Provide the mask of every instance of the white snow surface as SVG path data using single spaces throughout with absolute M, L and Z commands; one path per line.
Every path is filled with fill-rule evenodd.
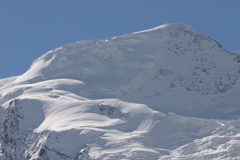
M 34 61 L 29 70 L 22 75 L 0 80 L 0 87 L 1 149 L 0 159 L 62 160 L 93 159 L 103 160 L 136 159 L 146 160 L 169 159 L 183 160 L 210 159 L 240 159 L 240 84 L 239 80 L 240 74 L 240 55 L 224 50 L 215 40 L 202 34 L 186 24 L 173 24 L 164 25 L 151 29 L 106 39 L 82 41 L 62 46 L 48 52 Z

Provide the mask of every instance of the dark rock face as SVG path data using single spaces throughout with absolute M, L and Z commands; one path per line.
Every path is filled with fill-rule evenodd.
M 6 160 L 17 160 L 22 159 L 21 154 L 23 152 L 22 147 L 23 140 L 21 136 L 19 136 L 19 121 L 22 119 L 24 119 L 24 117 L 21 112 L 21 108 L 20 102 L 18 99 L 14 99 L 9 103 L 9 107 L 7 109 L 3 122 L 3 127 L 1 132 L 2 132 L 1 136 L 2 144 L 1 148 Z

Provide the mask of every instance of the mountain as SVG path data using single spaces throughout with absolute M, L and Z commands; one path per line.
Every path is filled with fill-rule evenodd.
M 238 97 L 240 90 L 240 55 L 227 51 L 216 41 L 185 24 L 174 24 L 162 25 L 156 28 L 115 37 L 97 40 L 88 40 L 65 45 L 48 52 L 34 61 L 29 70 L 22 75 L 0 80 L 0 86 L 1 152 L 0 158 L 8 160 L 23 160 L 27 159 L 34 160 L 67 160 L 96 159 L 100 160 L 115 159 L 146 159 L 150 160 L 163 159 L 229 159 L 240 158 L 239 150 L 240 146 L 240 101 Z

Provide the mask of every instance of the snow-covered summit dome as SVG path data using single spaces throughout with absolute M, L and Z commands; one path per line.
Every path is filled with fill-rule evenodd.
M 129 34 L 117 37 L 109 38 L 98 40 L 93 40 L 81 41 L 59 47 L 48 52 L 36 60 L 28 71 L 17 79 L 16 82 L 31 81 L 37 81 L 47 79 L 65 77 L 69 77 L 77 79 L 84 79 L 87 77 L 100 71 L 99 69 L 103 68 L 105 64 L 111 64 L 106 62 L 116 63 L 115 66 L 122 63 L 131 63 L 131 61 L 126 62 L 125 59 L 130 59 L 134 62 L 137 58 L 146 57 L 161 56 L 164 54 L 171 54 L 176 52 L 187 53 L 188 49 L 198 46 L 199 49 L 205 49 L 201 47 L 213 48 L 219 45 L 215 41 L 197 31 L 188 25 L 179 23 L 172 23 L 159 26 L 155 28 Z M 170 50 L 179 45 L 180 48 L 175 48 L 176 51 Z M 144 61 L 149 61 L 148 57 Z M 182 46 L 183 43 L 186 46 Z M 69 68 L 71 71 L 67 71 Z
M 116 37 L 97 40 L 92 40 L 82 41 L 62 46 L 50 51 L 37 59 L 26 73 L 16 79 L 15 83 L 33 83 L 45 80 L 63 78 L 73 79 L 83 81 L 86 86 L 86 91 L 82 92 L 89 98 L 107 97 L 118 98 L 129 101 L 147 104 L 156 109 L 160 107 L 161 110 L 175 112 L 183 114 L 195 114 L 195 112 L 191 113 L 186 110 L 193 107 L 197 108 L 218 102 L 219 97 L 229 91 L 237 82 L 240 76 L 239 69 L 239 63 L 235 59 L 239 56 L 226 51 L 214 40 L 209 37 L 202 34 L 186 24 L 175 23 L 171 23 L 147 30 Z M 173 97 L 179 97 L 172 101 L 171 98 Z M 197 98 L 200 94 L 202 99 Z M 197 112 L 203 112 L 198 110 Z

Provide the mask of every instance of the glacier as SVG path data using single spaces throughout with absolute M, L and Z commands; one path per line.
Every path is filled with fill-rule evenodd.
M 0 102 L 1 148 L 0 159 L 11 160 L 91 160 L 95 159 L 102 160 L 135 159 L 162 160 L 229 159 L 240 159 L 240 101 L 238 97 L 240 92 L 240 55 L 226 50 L 215 40 L 203 34 L 186 24 L 172 23 L 162 25 L 155 28 L 115 37 L 102 39 L 81 41 L 65 45 L 50 51 L 35 60 L 30 68 L 23 75 L 0 79 Z

